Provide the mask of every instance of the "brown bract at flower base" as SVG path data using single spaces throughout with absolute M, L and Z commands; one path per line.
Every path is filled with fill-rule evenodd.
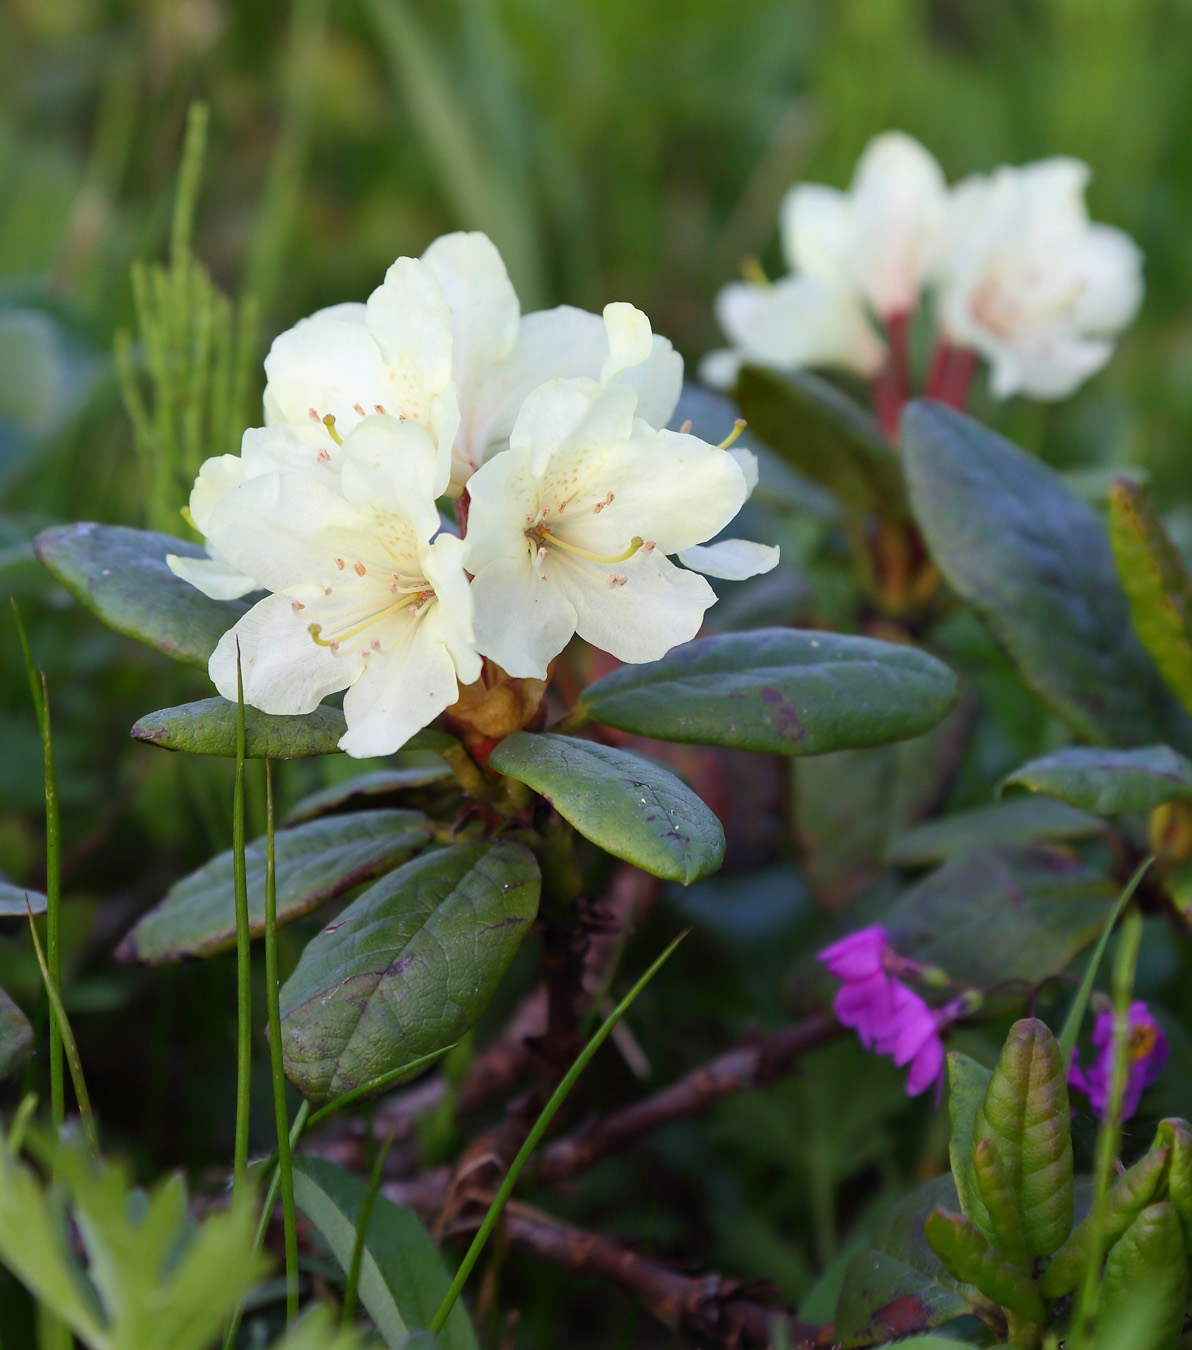
M 459 698 L 443 715 L 447 727 L 462 739 L 472 757 L 487 768 L 489 754 L 496 744 L 513 732 L 524 729 L 539 730 L 545 723 L 547 713 L 545 695 L 554 663 L 548 668 L 548 680 L 510 677 L 499 665 L 485 658 L 480 679 L 459 689 Z

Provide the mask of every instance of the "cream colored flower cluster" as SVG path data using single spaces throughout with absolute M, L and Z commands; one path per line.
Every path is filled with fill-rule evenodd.
M 732 349 L 709 354 L 700 373 L 712 385 L 729 387 L 743 361 L 790 369 L 816 365 L 875 377 L 902 340 L 902 329 L 928 292 L 933 296 L 942 359 L 976 353 L 990 364 L 992 392 L 1002 398 L 1017 394 L 1045 400 L 1064 398 L 1109 360 L 1115 335 L 1131 321 L 1142 298 L 1141 252 L 1123 231 L 1090 221 L 1083 197 L 1090 170 L 1080 161 L 1059 157 L 966 178 L 949 189 L 938 163 L 922 145 L 899 131 L 875 137 L 863 153 L 847 193 L 813 183 L 793 186 L 781 206 L 781 240 L 791 274 L 777 281 L 732 283 L 716 299 L 716 314 Z
M 775 566 L 778 551 L 737 539 L 708 544 L 736 515 L 754 483 L 753 457 L 666 428 L 682 383 L 682 359 L 631 304 L 609 304 L 602 317 L 566 306 L 524 316 L 497 249 L 485 235 L 457 233 L 438 239 L 421 258 L 399 258 L 365 304 L 342 304 L 316 313 L 276 339 L 266 361 L 265 426 L 246 431 L 240 455 L 207 460 L 190 495 L 190 516 L 207 541 L 207 559 L 170 557 L 174 572 L 216 599 L 267 592 L 224 637 L 210 660 L 210 674 L 223 697 L 236 699 L 238 659 L 246 703 L 272 714 L 307 714 L 331 693 L 346 689 L 344 750 L 359 757 L 391 753 L 458 699 L 460 686 L 477 681 L 485 656 L 513 677 L 546 678 L 549 665 L 575 633 L 626 662 L 650 661 L 696 635 L 715 594 L 702 574 L 740 579 Z

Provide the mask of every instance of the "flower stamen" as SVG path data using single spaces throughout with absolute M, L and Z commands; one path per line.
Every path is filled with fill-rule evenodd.
M 337 446 L 343 446 L 343 440 L 337 431 L 336 426 L 336 420 L 333 414 L 329 413 L 320 419 Z

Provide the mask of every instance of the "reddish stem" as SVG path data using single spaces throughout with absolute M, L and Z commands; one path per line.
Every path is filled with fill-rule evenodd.
M 456 518 L 460 539 L 466 536 L 470 504 L 470 495 L 466 487 L 460 497 L 456 499 L 455 508 Z
M 902 403 L 895 374 L 888 361 L 872 380 L 871 388 L 875 414 L 888 439 L 895 440 L 897 433 Z
M 940 401 L 959 410 L 964 410 L 967 406 L 972 379 L 977 365 L 977 354 L 970 350 L 953 348 L 949 365 L 946 384 L 940 395 Z
M 898 313 L 887 318 L 888 356 L 885 364 L 873 379 L 872 392 L 875 413 L 883 430 L 891 441 L 897 442 L 901 412 L 909 393 L 909 362 L 908 339 L 909 313 Z

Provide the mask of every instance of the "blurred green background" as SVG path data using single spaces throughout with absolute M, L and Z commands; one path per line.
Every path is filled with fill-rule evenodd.
M 1108 369 L 1065 405 L 979 405 L 993 424 L 1061 465 L 1138 464 L 1150 472 L 1165 510 L 1192 508 L 1185 458 L 1192 413 L 1192 0 L 504 0 L 4 0 L 0 7 L 0 593 L 16 596 L 49 679 L 63 803 L 71 1007 L 88 1014 L 82 1039 L 102 1114 L 154 1164 L 225 1156 L 231 1107 L 230 972 L 221 960 L 166 974 L 113 968 L 109 950 L 136 914 L 229 838 L 231 769 L 132 746 L 126 729 L 142 712 L 209 693 L 207 680 L 105 630 L 57 589 L 33 558 L 29 540 L 45 524 L 82 518 L 144 526 L 153 515 L 113 356 L 117 332 L 130 333 L 129 358 L 141 359 L 130 265 L 169 258 L 171 216 L 188 108 L 197 98 L 210 107 L 208 149 L 195 214 L 193 249 L 225 295 L 257 306 L 245 339 L 246 389 L 224 418 L 230 428 L 258 420 L 262 358 L 273 335 L 321 304 L 365 298 L 393 259 L 456 227 L 485 229 L 502 249 L 526 310 L 565 301 L 593 309 L 620 298 L 639 305 L 692 363 L 718 342 L 710 302 L 747 254 L 780 271 L 775 214 L 784 190 L 799 177 L 843 185 L 868 137 L 891 126 L 918 136 L 952 177 L 1061 152 L 1090 161 L 1092 213 L 1133 233 L 1147 256 L 1147 304 Z M 698 1176 L 708 1189 L 708 1211 L 658 1232 L 745 1274 L 766 1268 L 795 1297 L 837 1250 L 831 1219 L 832 1166 L 848 1171 L 862 1155 L 892 1175 L 892 1146 L 880 1122 L 904 1103 L 892 1070 L 888 1103 L 869 1100 L 866 1141 L 836 1139 L 840 1117 L 859 1112 L 816 1088 L 848 1081 L 831 1063 L 763 1099 L 725 1109 L 710 1138 L 739 1168 L 709 1175 L 706 1144 L 679 1130 L 669 1144 L 673 1174 Z M 42 762 L 12 622 L 0 616 L 0 876 L 40 885 Z M 688 1010 L 715 1051 L 779 986 L 749 956 L 737 994 L 721 985 Z M 28 1010 L 39 1000 L 27 937 L 0 932 L 0 983 Z M 360 766 L 330 761 L 285 767 L 283 797 Z M 236 436 L 197 429 L 194 453 L 230 451 Z M 691 1044 L 667 1049 L 677 1071 L 699 1053 Z M 793 1111 L 819 1130 L 791 1138 Z M 607 1187 L 604 1208 L 638 1202 Z M 786 1182 L 774 1189 L 777 1158 L 788 1160 Z M 820 1184 L 807 1217 L 806 1178 Z M 832 1052 L 847 1070 L 854 1047 Z

